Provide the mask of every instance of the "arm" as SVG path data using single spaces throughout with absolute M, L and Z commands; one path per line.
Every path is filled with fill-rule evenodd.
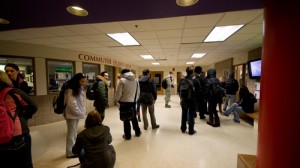
M 21 99 L 19 99 L 24 111 L 23 115 L 26 120 L 32 118 L 32 115 L 36 113 L 38 109 L 37 105 L 26 93 L 19 89 L 14 89 L 16 94 L 16 96 L 20 96 Z
M 69 108 L 69 112 L 72 113 L 72 114 L 77 116 L 80 115 L 80 111 L 75 97 L 72 94 L 73 90 L 72 92 L 72 89 L 67 89 L 66 92 L 67 92 L 66 96 L 66 100 L 68 101 L 65 101 L 68 108 Z
M 156 83 L 155 84 L 154 80 L 151 81 L 152 92 L 154 100 L 157 100 L 157 96 Z
M 123 88 L 123 84 L 124 86 L 123 82 L 120 81 L 122 80 L 120 80 L 117 86 L 115 95 L 114 100 L 117 102 L 120 100 Z
M 99 85 L 97 90 L 99 98 L 98 100 L 104 104 L 106 106 L 108 104 L 108 100 L 106 96 L 106 94 L 105 83 L 103 81 L 99 81 L 98 83 Z

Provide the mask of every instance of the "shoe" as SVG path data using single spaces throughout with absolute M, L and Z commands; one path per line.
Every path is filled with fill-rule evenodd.
M 141 118 L 142 117 L 138 116 L 138 121 L 141 122 Z
M 225 113 L 221 113 L 221 115 L 226 116 L 228 117 L 229 115 Z
M 132 138 L 127 138 L 124 134 L 122 137 L 126 140 L 130 140 Z
M 77 158 L 79 156 L 75 154 L 68 156 L 65 157 L 68 158 Z
M 220 124 L 213 124 L 213 127 L 220 127 Z
M 144 130 L 147 130 L 146 126 L 145 128 L 144 126 Z
M 209 122 L 207 122 L 208 125 L 213 126 L 213 123 Z
M 238 120 L 233 119 L 234 122 L 236 123 L 240 123 L 240 121 Z
M 160 125 L 157 125 L 152 128 L 152 129 L 156 129 L 160 127 Z
M 171 108 L 171 105 L 166 104 L 165 107 L 166 108 Z
M 200 119 L 205 119 L 206 117 L 205 116 L 201 116 Z
M 136 134 L 138 133 L 134 134 L 137 136 L 135 137 L 140 137 L 142 133 L 140 130 L 140 133 Z
M 196 133 L 198 131 L 194 130 L 190 132 L 189 131 L 189 135 L 192 135 Z

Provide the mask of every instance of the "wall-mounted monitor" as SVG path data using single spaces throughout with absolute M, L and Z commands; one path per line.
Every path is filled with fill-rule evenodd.
M 247 62 L 248 68 L 249 78 L 252 79 L 260 79 L 261 75 L 261 59 L 254 59 L 256 60 L 252 60 Z

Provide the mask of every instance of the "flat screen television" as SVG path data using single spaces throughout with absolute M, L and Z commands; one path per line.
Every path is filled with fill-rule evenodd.
M 249 61 L 248 62 L 248 68 L 249 78 L 252 79 L 260 79 L 261 75 L 261 59 L 257 59 Z

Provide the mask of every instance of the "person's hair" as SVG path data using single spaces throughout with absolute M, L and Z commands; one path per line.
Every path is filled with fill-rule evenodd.
M 92 110 L 94 111 L 89 112 L 87 117 L 85 121 L 85 128 L 88 128 L 102 125 L 102 119 L 99 113 L 99 112 L 96 111 L 96 110 Z
M 13 87 L 12 81 L 11 80 L 5 72 L 1 71 L 0 72 L 0 90 L 1 90 L 7 87 Z
M 121 70 L 121 71 L 122 76 L 125 72 L 126 73 L 131 71 L 127 68 L 125 68 Z
M 144 77 L 145 76 L 149 74 L 150 70 L 149 72 L 149 69 L 144 69 L 143 72 Z
M 239 96 L 240 98 L 244 98 L 245 96 L 249 94 L 249 89 L 246 87 L 248 86 L 242 85 L 239 90 Z
M 192 75 L 194 70 L 195 69 L 191 66 L 187 67 L 186 70 L 187 76 L 190 75 Z
M 6 64 L 5 68 L 6 70 L 6 67 L 10 67 L 16 70 L 17 71 L 19 71 L 19 67 L 15 64 L 11 63 L 7 63 L 9 64 Z
M 194 73 L 200 74 L 202 71 L 202 67 L 200 66 L 196 66 L 194 71 L 196 72 Z
M 83 78 L 85 78 L 87 77 L 82 74 L 82 73 L 78 73 L 72 77 L 67 83 L 67 88 L 68 88 L 72 89 L 73 93 L 73 96 L 78 96 L 81 90 L 80 80 Z
M 103 78 L 106 72 L 107 74 L 107 71 L 104 71 L 100 73 L 100 74 Z

